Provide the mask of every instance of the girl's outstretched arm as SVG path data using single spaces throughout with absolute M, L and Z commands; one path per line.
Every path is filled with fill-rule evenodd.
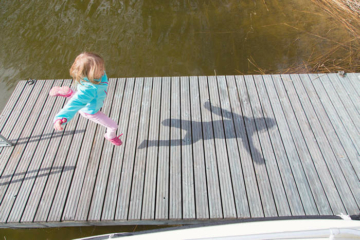
M 54 128 L 57 130 L 62 130 L 61 124 L 65 123 L 71 120 L 75 115 L 78 111 L 84 107 L 96 97 L 96 93 L 95 88 L 91 87 L 82 87 L 78 88 L 78 90 L 65 106 L 55 117 L 54 120 Z M 60 124 L 60 129 L 58 125 L 58 124 Z

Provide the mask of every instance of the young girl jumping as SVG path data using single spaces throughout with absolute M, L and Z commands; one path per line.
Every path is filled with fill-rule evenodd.
M 61 87 L 53 87 L 48 95 L 53 96 L 59 96 L 71 98 L 62 110 L 54 117 L 54 126 L 55 130 L 63 130 L 63 125 L 64 125 L 73 118 L 78 111 L 84 117 L 107 128 L 107 131 L 104 137 L 116 146 L 120 146 L 122 142 L 119 137 L 123 134 L 116 136 L 116 132 L 118 127 L 116 123 L 99 110 L 103 106 L 105 98 L 107 94 L 108 80 L 107 76 L 105 72 L 105 67 L 103 58 L 96 54 L 85 52 L 76 57 L 75 61 L 70 69 L 70 73 L 77 89 L 76 92 L 67 86 Z

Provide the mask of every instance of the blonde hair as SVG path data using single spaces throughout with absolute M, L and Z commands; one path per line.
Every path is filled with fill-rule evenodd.
M 103 75 L 105 70 L 105 66 L 103 58 L 98 55 L 94 53 L 86 52 L 84 52 L 77 56 L 75 60 L 70 69 L 70 74 L 75 82 L 76 83 L 81 83 L 81 79 L 82 81 L 86 76 L 91 83 L 95 84 L 99 84 L 101 82 L 94 79 L 99 79 Z

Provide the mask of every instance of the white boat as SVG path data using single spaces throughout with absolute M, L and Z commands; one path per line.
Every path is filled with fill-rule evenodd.
M 159 240 L 203 240 L 207 239 L 216 240 L 222 239 L 227 240 L 244 240 L 283 239 L 310 240 L 331 239 L 341 240 L 360 239 L 360 221 L 354 220 L 347 216 L 337 219 L 295 219 L 273 220 L 253 220 L 241 222 L 210 224 L 199 226 L 196 225 L 184 226 L 176 228 L 168 228 L 141 232 L 127 233 L 118 233 L 102 235 L 85 238 L 81 238 L 81 240 L 99 240 L 106 239 L 129 240 L 146 240 L 150 239 Z

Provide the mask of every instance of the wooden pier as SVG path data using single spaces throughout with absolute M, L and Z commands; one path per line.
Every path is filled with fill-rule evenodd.
M 110 79 L 108 95 L 102 111 L 120 124 L 118 133 L 124 133 L 122 146 L 116 148 L 103 138 L 105 129 L 78 115 L 68 123 L 63 132 L 53 132 L 53 116 L 65 105 L 65 98 L 51 97 L 47 94 L 53 86 L 70 86 L 72 80 L 55 80 L 37 81 L 31 85 L 24 81 L 19 82 L 3 111 L 0 120 L 0 134 L 15 145 L 0 148 L 0 227 L 44 227 L 137 224 L 178 224 L 228 219 L 298 216 L 359 215 L 360 202 L 360 74 L 347 74 L 344 78 L 335 74 L 271 75 L 128 78 Z

